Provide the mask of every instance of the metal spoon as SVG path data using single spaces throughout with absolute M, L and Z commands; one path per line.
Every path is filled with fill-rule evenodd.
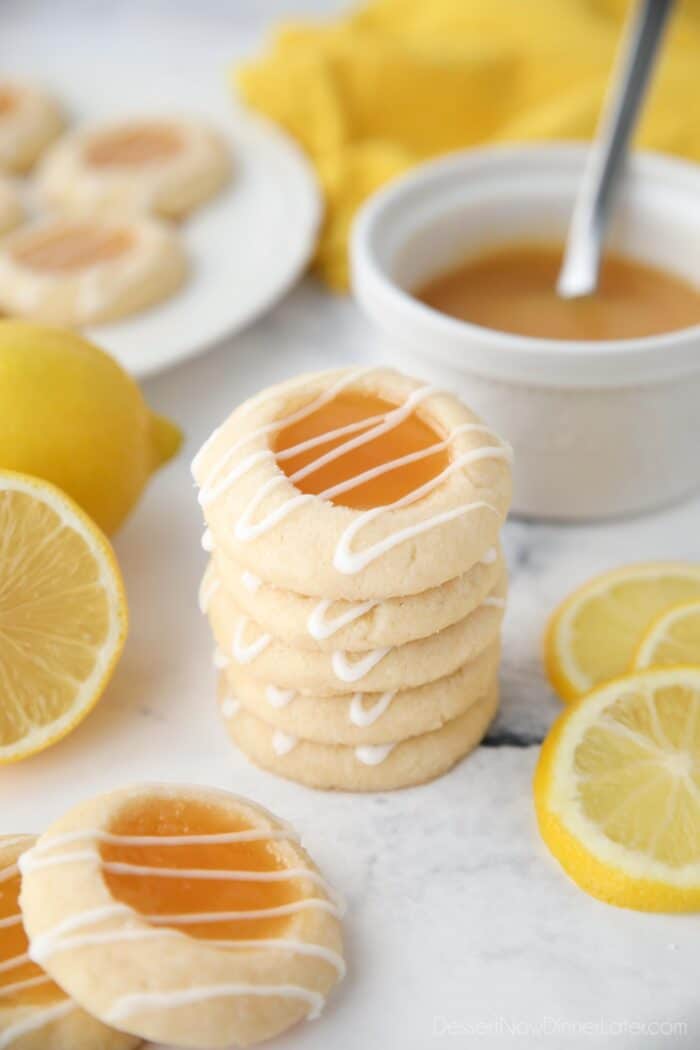
M 675 0 L 639 0 L 636 12 L 631 21 L 606 100 L 596 139 L 591 148 L 578 192 L 569 228 L 563 261 L 557 283 L 557 294 L 565 299 L 591 295 L 597 288 L 604 239 L 632 134 L 664 31 Z

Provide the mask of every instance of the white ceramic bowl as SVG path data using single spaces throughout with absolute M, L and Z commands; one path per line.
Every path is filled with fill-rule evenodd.
M 525 515 L 578 519 L 635 512 L 676 500 L 700 484 L 700 325 L 660 336 L 620 341 L 572 342 L 521 337 L 469 324 L 439 313 L 414 299 L 408 291 L 480 250 L 521 240 L 563 240 L 585 156 L 585 147 L 576 144 L 476 149 L 425 165 L 387 187 L 364 206 L 354 226 L 351 250 L 354 291 L 362 307 L 384 333 L 381 357 L 455 391 L 513 444 L 516 453 L 514 510 Z M 610 234 L 610 247 L 700 284 L 700 167 L 656 155 L 634 156 Z

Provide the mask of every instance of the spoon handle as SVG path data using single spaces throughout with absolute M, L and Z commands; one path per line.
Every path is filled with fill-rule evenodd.
M 596 140 L 591 147 L 577 196 L 567 238 L 563 264 L 558 278 L 557 293 L 564 298 L 574 298 L 592 294 L 597 288 L 603 243 L 616 189 L 619 183 L 630 140 L 664 31 L 675 0 L 640 0 L 625 41 L 601 120 Z

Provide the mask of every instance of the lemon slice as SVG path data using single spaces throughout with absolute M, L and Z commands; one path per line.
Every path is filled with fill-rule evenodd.
M 12 762 L 45 748 L 68 733 L 94 706 L 105 687 L 123 647 L 127 630 L 127 608 L 123 584 L 112 548 L 100 530 L 76 504 L 51 484 L 25 475 L 2 471 L 0 475 L 0 762 Z
M 597 685 L 625 673 L 632 667 L 636 651 L 649 626 L 670 607 L 700 598 L 700 565 L 685 563 L 651 563 L 626 566 L 595 578 L 568 597 L 557 609 L 550 620 L 545 637 L 545 665 L 552 685 L 563 699 L 568 700 L 583 695 Z
M 670 609 L 653 622 L 643 639 L 636 653 L 634 664 L 637 669 L 652 667 L 687 665 L 700 665 L 700 600 L 683 604 Z
M 700 668 L 668 668 L 634 673 L 606 684 L 568 708 L 554 725 L 543 746 L 535 776 L 535 805 L 542 837 L 552 853 L 577 884 L 597 898 L 621 906 L 650 911 L 700 911 Z

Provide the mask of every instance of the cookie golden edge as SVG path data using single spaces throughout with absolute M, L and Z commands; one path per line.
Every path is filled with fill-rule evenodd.
M 341 905 L 323 881 L 311 859 L 288 827 L 259 805 L 218 789 L 187 785 L 150 784 L 128 787 L 82 803 L 53 824 L 21 862 L 23 875 L 21 905 L 34 956 L 42 957 L 42 965 L 82 1006 L 99 1019 L 145 1039 L 191 1047 L 248 1045 L 270 1038 L 320 1010 L 326 997 L 345 971 L 342 961 Z M 292 913 L 283 938 L 318 949 L 326 958 L 276 946 L 227 951 L 209 946 L 208 942 L 150 925 L 139 913 L 129 908 L 107 920 L 115 940 L 82 946 L 74 942 L 69 951 L 60 951 L 61 925 L 78 920 L 81 934 L 93 929 L 84 917 L 116 904 L 102 876 L 97 832 L 107 832 L 124 808 L 136 800 L 160 800 L 193 800 L 230 813 L 238 821 L 242 817 L 252 828 L 285 834 L 275 845 L 286 866 L 309 873 L 298 877 L 301 898 L 320 902 Z M 80 858 L 44 867 L 36 861 L 75 849 L 57 836 L 92 833 L 81 839 Z M 265 986 L 288 987 L 285 995 L 261 992 Z M 216 986 L 224 986 L 224 994 L 217 994 Z
M 511 501 L 511 448 L 455 397 L 387 368 L 353 368 L 305 375 L 268 389 L 237 408 L 206 442 L 193 461 L 192 467 L 212 546 L 254 574 L 279 587 L 325 599 L 366 600 L 416 594 L 463 574 L 496 544 Z M 399 406 L 411 407 L 444 440 L 450 439 L 450 473 L 439 475 L 420 499 L 399 507 L 386 507 L 369 519 L 366 513 L 311 496 L 305 499 L 277 465 L 270 437 L 291 415 L 345 390 L 377 397 Z

